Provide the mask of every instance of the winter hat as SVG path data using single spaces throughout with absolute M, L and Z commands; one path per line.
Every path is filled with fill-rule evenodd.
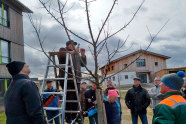
M 141 81 L 140 78 L 136 77 L 132 79 L 135 80 Z
M 7 68 L 10 74 L 13 76 L 19 73 L 22 69 L 25 63 L 23 62 L 18 61 L 14 61 L 6 65 Z
M 112 85 L 113 83 L 109 80 L 107 83 L 107 85 Z
M 72 41 L 74 40 L 70 40 L 66 42 L 66 46 L 70 45 L 71 44 L 77 45 L 77 42 Z
M 180 90 L 184 83 L 183 77 L 185 77 L 185 73 L 182 71 L 178 71 L 177 74 L 175 73 L 164 75 L 161 80 L 166 86 L 174 90 Z
M 81 84 L 88 84 L 86 82 L 82 82 Z
M 117 91 L 114 89 L 112 90 L 108 90 L 108 97 L 117 97 L 118 95 Z

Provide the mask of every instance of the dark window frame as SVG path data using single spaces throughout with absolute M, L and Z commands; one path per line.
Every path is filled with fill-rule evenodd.
M 0 17 L 2 23 L 0 23 L 0 25 L 4 26 L 5 27 L 10 28 L 10 24 L 9 11 L 9 7 L 4 3 L 0 1 L 0 7 L 2 11 L 2 4 L 4 8 L 4 10 L 8 13 L 6 14 L 7 18 L 8 19 L 3 18 L 2 16 L 2 12 L 1 10 Z M 5 20 L 7 25 L 3 24 L 3 20 L 4 22 Z
M 125 79 L 128 79 L 128 75 L 125 75 Z
M 126 68 L 128 65 L 129 64 L 124 64 L 124 68 Z
M 112 66 L 112 70 L 114 70 L 114 66 Z
M 115 76 L 112 77 L 113 81 L 115 81 Z
M 158 66 L 158 62 L 155 62 L 155 66 Z
M 145 59 L 140 59 L 136 60 L 136 66 L 139 67 L 145 67 L 146 66 L 146 62 Z
M 0 97 L 3 97 L 5 92 L 6 92 L 5 84 L 5 80 L 7 80 L 7 89 L 8 87 L 9 86 L 11 82 L 11 78 L 0 78 L 0 85 L 1 85 L 5 87 L 1 87 L 0 92 Z M 2 82 L 1 83 L 1 81 L 2 81 Z M 4 84 L 1 84 L 2 83 Z
M 6 56 L 0 55 L 1 57 L 0 58 L 1 60 L 0 63 L 1 61 L 0 65 L 9 64 L 7 63 L 11 62 L 11 56 L 10 51 L 11 47 L 10 46 L 10 42 L 0 38 L 0 47 L 2 46 L 2 41 L 5 42 L 9 43 L 8 44 L 8 56 Z M 8 60 L 8 62 L 6 63 L 2 62 L 2 58 L 7 58 Z M 1 51 L 2 49 L 1 47 L 0 49 Z M 2 55 L 2 51 L 1 52 Z

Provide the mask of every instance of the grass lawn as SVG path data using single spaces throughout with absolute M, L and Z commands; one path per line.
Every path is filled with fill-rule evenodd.
M 125 101 L 124 100 L 126 92 L 122 92 L 121 96 L 121 100 L 122 114 L 122 124 L 132 124 L 131 115 L 130 116 L 130 111 L 125 104 Z M 147 113 L 148 123 L 151 124 L 152 122 L 153 113 L 151 108 L 149 106 L 147 109 Z M 4 112 L 0 112 L 0 124 L 6 124 L 6 117 Z M 86 116 L 85 120 L 85 124 L 89 124 L 88 118 Z M 141 122 L 139 118 L 138 120 L 138 124 L 141 124 Z
M 6 117 L 5 112 L 0 112 L 0 124 L 6 124 Z

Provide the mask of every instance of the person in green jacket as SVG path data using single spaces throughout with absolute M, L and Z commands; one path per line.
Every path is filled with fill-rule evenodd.
M 155 110 L 152 123 L 155 124 L 182 124 L 186 123 L 186 116 L 185 118 L 186 112 L 186 101 L 182 96 L 180 92 L 180 90 L 182 87 L 184 83 L 183 77 L 185 77 L 185 73 L 183 71 L 179 71 L 176 75 L 175 73 L 164 75 L 161 80 L 161 87 L 160 92 L 163 94 L 165 94 L 165 99 L 160 102 L 155 108 Z

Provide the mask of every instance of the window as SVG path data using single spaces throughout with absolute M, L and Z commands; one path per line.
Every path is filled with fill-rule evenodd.
M 155 62 L 155 66 L 158 66 L 158 62 Z
M 146 65 L 145 60 L 146 59 L 140 59 L 136 60 L 136 65 L 137 67 L 141 67 Z
M 112 66 L 112 70 L 114 70 L 114 66 Z
M 1 40 L 0 38 L 0 64 L 6 64 L 10 62 L 10 49 L 9 42 L 8 42 L 4 40 Z
M 112 77 L 113 81 L 115 81 L 115 76 Z
M 9 22 L 8 19 L 9 21 L 8 16 L 8 6 L 7 6 L 1 2 L 0 3 L 0 24 L 4 26 L 9 27 Z
M 10 79 L 0 79 L 0 97 L 4 97 L 4 93 L 5 93 L 10 83 Z
M 127 66 L 127 64 L 124 64 L 124 68 L 128 67 Z
M 128 75 L 125 75 L 125 79 L 128 79 Z

